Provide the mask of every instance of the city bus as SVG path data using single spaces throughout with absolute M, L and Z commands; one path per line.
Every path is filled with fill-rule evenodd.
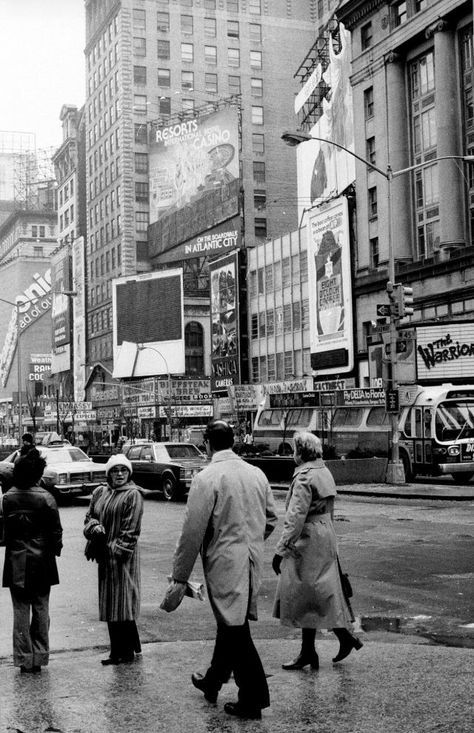
M 321 438 L 327 456 L 352 457 L 368 455 L 386 457 L 390 455 L 391 437 L 390 415 L 386 412 L 383 390 L 340 390 L 314 399 L 312 405 L 299 398 L 295 407 L 291 405 L 293 395 L 272 402 L 270 394 L 257 413 L 253 430 L 253 443 L 281 455 L 290 455 L 293 450 L 293 433 L 302 430 L 313 432 Z M 417 475 L 433 476 L 450 475 L 459 483 L 468 482 L 474 475 L 474 385 L 461 385 L 444 384 L 437 386 L 413 386 L 400 388 L 399 449 L 407 481 Z

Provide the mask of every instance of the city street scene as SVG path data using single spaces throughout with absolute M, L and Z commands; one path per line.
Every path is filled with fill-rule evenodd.
M 462 733 L 474 730 L 472 695 L 474 660 L 474 65 L 472 1 L 406 0 L 387 3 L 349 0 L 0 0 L 2 107 L 0 111 L 0 490 L 0 732 L 119 733 L 246 730 L 357 733 Z

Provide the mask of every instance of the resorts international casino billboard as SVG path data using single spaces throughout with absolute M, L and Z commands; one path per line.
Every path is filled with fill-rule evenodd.
M 239 214 L 239 131 L 237 106 L 229 106 L 209 115 L 191 118 L 172 125 L 161 127 L 152 126 L 149 153 L 150 211 L 150 255 L 155 256 Z
M 309 285 L 311 368 L 321 373 L 330 374 L 352 371 L 354 363 L 350 250 L 349 233 L 348 206 L 346 197 L 340 197 L 326 206 L 318 207 L 308 213 L 308 273 Z
M 240 347 L 239 349 L 241 330 L 239 303 L 245 313 L 245 308 L 240 297 L 239 288 L 239 253 L 238 252 L 211 262 L 209 266 L 211 287 L 211 332 L 212 336 L 211 359 L 211 392 L 227 392 L 228 388 L 241 383 Z

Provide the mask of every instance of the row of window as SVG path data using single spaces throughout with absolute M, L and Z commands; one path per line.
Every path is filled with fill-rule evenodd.
M 103 361 L 112 358 L 112 336 L 108 334 L 99 338 L 92 338 L 88 345 L 89 351 L 89 356 L 92 362 Z
M 191 36 L 194 32 L 194 16 L 190 15 L 180 15 L 180 32 Z M 203 29 L 205 37 L 217 37 L 217 22 L 216 18 L 208 17 L 203 18 Z M 142 56 L 146 56 L 146 38 L 142 36 L 133 36 L 133 50 L 135 55 Z M 227 37 L 236 39 L 240 38 L 240 26 L 239 21 L 227 20 L 226 33 Z M 251 23 L 249 26 L 249 37 L 250 41 L 261 43 L 262 38 L 261 25 Z M 170 31 L 170 20 L 169 13 L 158 13 L 158 30 L 163 31 Z M 134 32 L 145 31 L 145 27 L 134 26 Z
M 118 32 L 118 16 L 115 16 L 108 27 L 98 39 L 98 41 L 90 51 L 87 58 L 88 70 L 90 73 L 94 65 L 100 62 L 101 54 L 107 52 L 107 48 L 111 45 Z
M 253 383 L 280 381 L 286 380 L 306 374 L 311 374 L 310 351 L 309 347 L 301 350 L 293 350 L 251 358 L 251 378 Z
M 302 283 L 308 281 L 308 264 L 306 252 L 301 252 L 257 269 L 249 272 L 249 292 L 250 298 L 254 298 L 259 295 L 263 295 L 282 290 L 284 288 L 288 287 L 293 283 Z
M 59 228 L 61 232 L 70 225 L 74 223 L 74 204 L 70 204 L 72 205 L 62 213 L 60 214 L 59 219 Z
M 59 191 L 59 207 L 62 207 L 68 200 L 70 198 L 74 195 L 74 179 L 70 179 L 70 181 L 66 182 L 63 187 Z
M 297 301 L 272 308 L 251 315 L 251 336 L 252 340 L 309 329 L 309 299 L 301 301 Z
M 193 91 L 195 87 L 195 75 L 193 71 L 181 70 L 181 90 L 186 91 Z M 168 68 L 162 68 L 158 67 L 157 76 L 158 86 L 162 88 L 171 88 L 172 82 L 171 70 Z M 259 98 L 263 96 L 263 79 L 255 77 L 251 77 L 250 82 L 251 95 Z M 134 102 L 134 112 L 146 113 L 147 100 L 146 95 L 135 95 Z M 240 77 L 228 75 L 228 85 L 239 94 L 241 89 Z M 217 74 L 213 73 L 205 73 L 206 91 L 208 91 L 207 86 L 207 78 L 215 79 L 215 84 L 217 88 Z
M 113 247 L 97 256 L 92 260 L 90 262 L 90 273 L 91 279 L 97 278 L 115 271 L 121 264 L 121 252 L 120 245 L 117 245 L 117 247 Z M 91 305 L 93 305 L 93 297 L 91 300 Z
M 90 253 L 101 248 L 112 241 L 121 234 L 121 216 L 119 213 L 116 218 L 112 218 L 107 222 L 89 234 L 90 248 Z
M 428 0 L 400 0 L 402 1 L 393 3 L 390 9 L 390 20 L 392 28 L 396 28 L 406 22 L 409 18 L 425 9 L 428 4 Z M 372 46 L 374 41 L 373 36 L 373 29 L 372 22 L 371 21 L 361 26 L 360 33 L 361 50 L 366 50 Z

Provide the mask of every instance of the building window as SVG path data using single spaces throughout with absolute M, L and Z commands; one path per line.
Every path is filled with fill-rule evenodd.
M 264 125 L 264 114 L 262 106 L 257 106 L 253 105 L 251 108 L 251 120 L 252 124 L 260 125 Z
M 149 191 L 148 182 L 135 182 L 135 201 L 141 201 L 148 202 L 149 195 Z
M 254 192 L 254 207 L 256 211 L 263 212 L 266 210 L 266 192 L 261 190 L 256 189 Z
M 266 312 L 267 334 L 269 336 L 273 336 L 275 331 L 274 309 L 270 309 Z
M 241 92 L 241 81 L 239 76 L 228 75 L 228 82 L 229 92 L 231 95 L 236 94 L 240 94 Z
M 218 89 L 217 74 L 205 73 L 205 91 L 212 93 L 217 93 Z
M 180 0 L 180 2 L 181 6 L 188 7 L 192 7 L 193 5 L 193 0 Z
M 133 78 L 134 84 L 139 85 L 146 85 L 147 76 L 146 75 L 146 66 L 133 66 Z
M 227 36 L 230 38 L 234 38 L 238 39 L 239 37 L 239 23 L 238 21 L 228 20 L 227 23 Z
M 181 24 L 181 32 L 183 33 L 192 34 L 193 32 L 193 16 L 187 15 L 182 15 L 180 16 Z
M 194 86 L 194 73 L 191 71 L 181 71 L 181 89 L 186 90 L 192 91 Z
M 372 24 L 373 23 L 369 22 L 362 26 L 361 31 L 361 46 L 362 50 L 368 49 L 372 44 Z
M 366 142 L 366 154 L 367 160 L 371 163 L 375 165 L 376 163 L 375 139 L 376 137 L 369 137 Z
M 265 162 L 255 161 L 253 163 L 253 176 L 254 182 L 259 183 L 264 183 L 266 175 L 265 168 Z
M 377 218 L 377 187 L 372 187 L 368 189 L 368 209 L 369 219 Z
M 265 238 L 267 235 L 267 222 L 266 218 L 255 218 L 254 226 L 255 236 L 259 238 Z
M 252 133 L 252 148 L 254 154 L 265 154 L 265 141 L 264 134 L 260 133 Z
M 145 114 L 147 111 L 147 95 L 134 95 L 134 100 L 133 111 L 137 114 Z
M 266 334 L 266 325 L 265 312 L 263 312 L 259 314 L 259 331 L 258 329 L 259 338 L 264 338 Z
M 263 97 L 263 80 L 259 78 L 251 78 L 251 95 L 256 98 L 260 98 Z
M 169 88 L 171 83 L 170 71 L 171 70 L 162 68 L 158 68 L 158 85 L 161 87 L 165 87 Z
M 149 215 L 148 212 L 135 211 L 135 217 L 136 231 L 147 231 Z
M 374 269 L 378 268 L 380 263 L 379 246 L 379 242 L 378 237 L 374 237 L 369 240 L 369 248 L 370 264 L 370 268 Z
M 204 8 L 206 9 L 215 10 L 216 8 L 216 0 L 204 0 Z
M 165 115 L 170 115 L 171 113 L 171 98 L 162 96 L 159 99 L 159 113 Z
M 261 25 L 259 24 L 258 24 L 253 23 L 249 24 L 249 34 L 250 40 L 256 42 L 261 43 L 262 38 L 261 33 Z
M 228 51 L 228 65 L 234 67 L 239 67 L 240 65 L 240 51 L 239 49 L 229 48 Z
M 261 0 L 248 0 L 248 9 L 249 13 L 254 14 L 261 14 Z
M 251 363 L 252 369 L 252 382 L 255 383 L 259 383 L 259 362 L 258 357 L 252 357 Z
M 147 129 L 146 124 L 135 123 L 134 128 L 134 137 L 135 143 L 146 144 L 147 142 Z
M 185 368 L 186 374 L 199 375 L 204 374 L 204 334 L 202 325 L 198 322 L 192 321 L 185 325 Z
M 204 50 L 204 57 L 205 63 L 215 65 L 217 64 L 217 47 L 213 46 L 205 45 Z
M 216 37 L 217 30 L 216 27 L 216 19 L 214 18 L 204 18 L 204 35 L 208 37 Z
M 135 172 L 140 173 L 148 173 L 148 154 L 144 153 L 135 153 Z M 111 200 L 111 208 L 113 208 L 112 203 L 112 197 Z M 111 194 L 115 193 L 112 190 Z
M 373 91 L 373 87 L 369 87 L 368 89 L 364 90 L 364 109 L 365 119 L 368 120 L 374 116 L 374 104 Z
M 146 56 L 146 38 L 134 37 L 133 40 L 133 51 L 134 55 L 143 57 Z
M 234 12 L 238 13 L 239 11 L 239 1 L 237 0 L 227 0 L 227 11 L 230 12 Z
M 194 100 L 189 98 L 183 98 L 182 101 L 182 110 L 190 112 L 194 112 Z
M 262 52 L 260 51 L 251 50 L 250 53 L 250 64 L 251 68 L 258 69 L 262 69 Z
M 301 330 L 301 305 L 300 301 L 292 302 L 292 327 L 294 331 Z
M 181 58 L 183 62 L 193 62 L 194 58 L 193 49 L 193 44 L 189 43 L 181 43 Z
M 403 2 L 399 2 L 392 5 L 392 12 L 393 26 L 397 27 L 406 22 L 407 18 L 407 5 L 406 0 L 403 0 Z
M 159 59 L 168 60 L 170 59 L 170 42 L 166 40 L 158 40 L 157 45 L 157 54 Z
M 133 9 L 133 28 L 136 30 L 146 30 L 146 15 L 145 10 L 141 9 Z
M 258 314 L 254 313 L 251 316 L 251 336 L 252 340 L 254 340 L 258 338 Z
M 169 12 L 157 11 L 157 30 L 166 32 L 169 31 L 170 25 Z

